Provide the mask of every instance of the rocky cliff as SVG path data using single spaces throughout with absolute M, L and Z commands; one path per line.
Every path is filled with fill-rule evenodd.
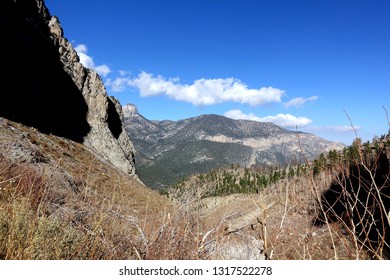
M 116 166 L 128 174 L 135 174 L 134 155 L 134 149 L 122 125 L 122 111 L 117 100 L 109 97 L 101 79 L 97 73 L 84 67 L 80 62 L 77 54 L 68 40 L 64 37 L 63 30 L 57 17 L 51 16 L 42 0 L 23 1 L 19 0 L 3 0 L 0 4 L 0 27 L 3 43 L 0 47 L 0 64 L 3 72 L 1 76 L 2 86 L 0 108 L 0 116 L 34 127 L 45 133 L 50 133 L 83 143 L 92 148 Z

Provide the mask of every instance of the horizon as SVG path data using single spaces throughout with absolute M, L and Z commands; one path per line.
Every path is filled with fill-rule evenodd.
M 211 1 L 121 1 L 99 2 L 70 0 L 66 2 L 47 0 L 46 4 L 51 14 L 59 17 L 65 36 L 77 51 L 84 66 L 98 72 L 102 78 L 109 94 L 119 99 L 122 105 L 129 103 L 136 105 L 142 115 L 151 120 L 178 120 L 205 114 L 216 114 L 232 118 L 271 122 L 291 130 L 295 129 L 314 134 L 329 140 L 351 144 L 355 136 L 354 128 L 363 142 L 388 132 L 389 126 L 385 110 L 390 110 L 388 95 L 390 91 L 390 19 L 387 15 L 390 10 L 390 3 L 383 0 L 376 0 L 368 2 L 346 1 L 315 1 L 301 0 L 293 3 L 281 0 Z

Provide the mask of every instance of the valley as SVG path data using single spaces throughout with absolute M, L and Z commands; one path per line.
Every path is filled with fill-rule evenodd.
M 79 53 L 66 37 L 59 18 L 52 15 L 43 0 L 22 1 L 2 0 L 0 4 L 0 29 L 5 43 L 0 45 L 0 62 L 5 74 L 1 75 L 0 112 L 0 260 L 328 260 L 349 260 L 390 259 L 390 133 L 366 142 L 357 137 L 350 146 L 327 140 L 312 134 L 284 128 L 272 122 L 250 115 L 253 120 L 235 119 L 216 114 L 207 114 L 179 120 L 147 120 L 133 104 L 122 105 L 118 99 L 109 95 L 103 78 L 111 72 L 107 65 L 94 66 L 91 56 L 89 68 L 81 62 L 86 56 L 86 47 L 79 47 Z M 126 81 L 141 86 L 141 94 L 158 94 L 162 87 L 146 87 L 139 78 L 159 81 L 173 99 L 178 91 L 182 102 L 205 95 L 194 103 L 233 102 L 261 105 L 265 101 L 280 102 L 285 91 L 270 87 L 250 89 L 237 79 L 200 79 L 192 86 L 178 85 L 178 79 L 157 78 L 144 72 L 136 80 Z M 307 98 L 294 98 L 280 105 L 285 108 L 319 100 L 318 95 Z M 217 83 L 223 84 L 214 91 L 209 92 Z M 294 120 L 310 122 L 306 117 Z M 106 85 L 113 84 L 112 80 L 106 79 Z M 128 72 L 120 71 L 122 79 Z
M 339 150 L 343 148 L 343 144 L 326 140 L 311 134 L 288 130 L 271 123 L 263 123 L 255 121 L 241 120 L 235 120 L 217 115 L 202 115 L 198 117 L 177 121 L 149 121 L 139 113 L 135 105 L 128 104 L 124 106 L 125 129 L 134 145 L 137 152 L 136 159 L 140 178 L 151 187 L 157 189 L 169 186 L 193 174 L 206 172 L 213 168 L 228 166 L 235 164 L 248 167 L 253 166 L 262 166 L 266 167 L 287 166 L 314 160 L 322 153 L 326 153 L 334 149 Z

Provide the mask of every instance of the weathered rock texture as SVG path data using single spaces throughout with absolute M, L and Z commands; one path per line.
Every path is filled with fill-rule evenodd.
M 119 103 L 108 96 L 102 81 L 98 74 L 82 65 L 76 52 L 64 36 L 58 18 L 52 17 L 42 0 L 25 1 L 17 0 L 3 0 L 0 4 L 0 27 L 3 43 L 0 47 L 0 63 L 2 70 L 2 86 L 0 108 L 0 115 L 7 118 L 35 127 L 46 133 L 50 133 L 83 143 L 95 149 L 98 153 L 128 174 L 135 174 L 134 155 L 133 146 L 122 126 L 122 111 Z

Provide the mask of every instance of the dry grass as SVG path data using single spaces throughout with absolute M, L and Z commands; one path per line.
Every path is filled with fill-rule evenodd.
M 326 211 L 321 203 L 322 194 L 329 186 L 341 169 L 333 172 L 324 172 L 315 177 L 311 174 L 298 178 L 285 179 L 253 195 L 235 194 L 224 197 L 211 197 L 204 199 L 195 191 L 196 197 L 189 197 L 183 205 L 178 206 L 144 186 L 137 178 L 130 178 L 81 145 L 58 137 L 44 135 L 36 131 L 8 121 L 7 128 L 0 128 L 0 259 L 222 259 L 228 257 L 224 252 L 231 250 L 232 255 L 258 259 L 258 249 L 269 259 L 370 259 L 370 252 L 355 236 L 343 219 L 333 223 L 327 219 L 322 227 L 313 226 L 313 222 L 320 213 Z M 257 246 L 254 254 L 245 255 L 246 246 Z
M 283 180 L 265 189 L 258 194 L 247 195 L 243 194 L 235 194 L 224 197 L 215 197 L 202 199 L 194 203 L 191 211 L 197 213 L 203 226 L 202 231 L 206 242 L 212 240 L 219 240 L 234 228 L 240 228 L 243 234 L 264 241 L 264 253 L 266 258 L 276 260 L 317 260 L 340 259 L 366 259 L 370 257 L 365 250 L 356 250 L 356 244 L 354 238 L 346 230 L 344 226 L 338 223 L 328 223 L 320 227 L 314 226 L 313 222 L 321 210 L 318 205 L 318 200 L 323 192 L 329 187 L 335 174 L 323 173 L 319 176 L 307 175 L 303 177 Z M 233 247 L 235 241 L 230 239 L 231 244 Z M 206 238 L 204 233 L 210 233 Z
M 256 205 L 269 205 L 272 200 L 275 204 L 268 210 L 263 206 L 258 206 L 264 211 L 264 222 L 267 226 L 267 235 L 263 237 L 266 242 L 266 251 L 269 259 L 293 259 L 306 260 L 349 259 L 356 259 L 357 257 L 350 238 L 343 233 L 343 229 L 336 224 L 327 224 L 322 227 L 314 227 L 313 222 L 318 213 L 317 195 L 321 195 L 331 181 L 332 175 L 321 174 L 323 175 L 314 179 L 310 175 L 298 180 L 287 181 L 272 188 L 267 189 L 258 199 L 263 202 Z M 364 258 L 363 255 L 358 258 Z
M 6 128 L 0 128 L 0 259 L 138 259 L 142 250 L 152 242 L 153 235 L 162 227 L 164 216 L 173 211 L 172 203 L 146 187 L 136 178 L 131 178 L 86 149 L 84 146 L 59 137 L 41 134 L 37 131 L 9 121 Z
M 5 259 L 74 259 L 87 258 L 89 253 L 97 257 L 96 252 L 90 252 L 84 249 L 95 246 L 96 240 L 90 236 L 84 235 L 82 231 L 71 225 L 71 219 L 61 219 L 61 215 L 49 214 L 50 200 L 54 199 L 51 195 L 50 191 L 51 185 L 38 172 L 23 166 L 14 166 L 0 157 L 0 179 L 1 183 L 0 202 L 0 258 Z

